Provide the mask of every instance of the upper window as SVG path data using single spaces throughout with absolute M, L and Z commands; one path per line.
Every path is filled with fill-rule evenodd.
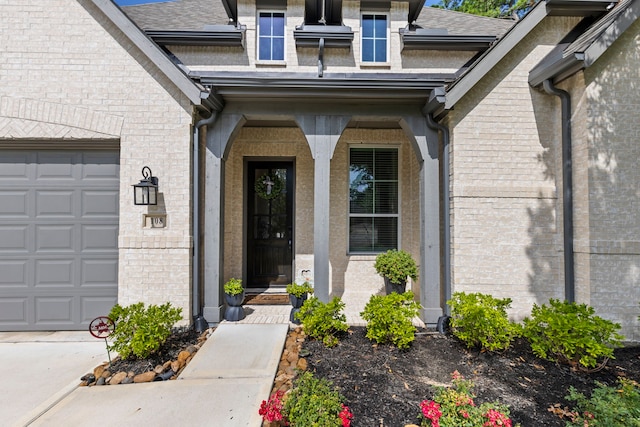
M 398 247 L 399 207 L 398 148 L 358 148 L 350 148 L 349 189 L 349 253 L 374 253 L 381 252 Z
M 362 36 L 361 44 L 362 56 L 362 62 L 387 62 L 388 33 L 387 28 L 387 22 L 388 16 L 384 14 L 362 14 L 362 28 L 361 32 Z
M 258 27 L 258 60 L 271 61 L 280 61 L 284 60 L 285 44 L 285 16 L 284 12 L 259 12 Z

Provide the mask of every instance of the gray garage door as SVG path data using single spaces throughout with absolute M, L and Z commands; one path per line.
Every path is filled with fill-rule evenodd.
M 86 329 L 93 318 L 107 314 L 116 301 L 117 287 L 118 253 L 117 249 L 119 184 L 119 157 L 117 151 L 86 151 L 74 150 L 62 151 L 40 150 L 18 151 L 0 150 L 0 331 L 31 330 L 71 330 Z

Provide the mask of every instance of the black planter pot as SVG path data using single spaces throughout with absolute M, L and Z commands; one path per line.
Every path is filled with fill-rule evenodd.
M 290 313 L 290 322 L 296 324 L 300 324 L 299 320 L 295 318 L 295 314 L 299 312 L 304 302 L 309 295 L 305 293 L 303 296 L 299 297 L 295 296 L 296 295 L 289 294 L 290 301 L 292 306 L 292 309 Z
M 225 293 L 225 298 L 227 305 L 224 315 L 224 319 L 228 321 L 237 321 L 241 320 L 245 318 L 245 314 L 242 305 L 245 295 L 244 291 L 240 294 L 234 295 L 230 295 Z
M 397 283 L 391 282 L 389 278 L 385 277 L 384 276 L 385 287 L 385 291 L 387 295 L 388 295 L 394 292 L 397 293 L 404 293 L 406 289 L 406 280 L 401 282 L 402 283 Z

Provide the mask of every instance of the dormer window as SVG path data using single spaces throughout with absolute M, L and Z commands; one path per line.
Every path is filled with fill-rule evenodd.
M 285 57 L 285 13 L 281 11 L 260 11 L 258 15 L 258 60 L 263 61 L 283 61 Z
M 386 63 L 388 60 L 388 41 L 389 37 L 388 26 L 388 15 L 377 13 L 362 13 L 361 38 L 361 53 L 362 62 L 373 63 Z

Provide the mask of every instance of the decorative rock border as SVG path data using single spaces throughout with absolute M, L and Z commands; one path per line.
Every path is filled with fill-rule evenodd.
M 305 371 L 307 368 L 307 361 L 304 357 L 300 357 L 300 351 L 306 336 L 301 326 L 294 329 L 290 329 L 285 342 L 285 346 L 281 357 L 270 395 L 282 390 L 285 394 L 292 388 L 293 382 L 299 371 Z M 262 427 L 273 427 L 280 426 L 280 423 L 263 421 Z
M 88 373 L 81 378 L 80 386 L 91 386 L 112 385 L 149 382 L 155 381 L 172 380 L 177 378 L 182 371 L 188 364 L 203 344 L 213 332 L 215 328 L 209 328 L 198 337 L 197 344 L 188 346 L 186 349 L 180 352 L 175 360 L 170 360 L 161 365 L 157 365 L 154 369 L 137 375 L 133 372 L 124 372 L 126 371 L 112 372 L 109 369 L 110 363 L 106 362 L 94 368 L 93 372 Z

